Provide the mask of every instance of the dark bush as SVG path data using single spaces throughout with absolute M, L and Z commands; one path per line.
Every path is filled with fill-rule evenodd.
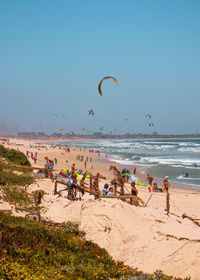
M 24 166 L 31 166 L 30 162 L 29 161 L 25 155 L 22 152 L 12 149 L 5 148 L 4 146 L 0 145 L 0 157 L 4 158 L 8 160 L 12 163 Z

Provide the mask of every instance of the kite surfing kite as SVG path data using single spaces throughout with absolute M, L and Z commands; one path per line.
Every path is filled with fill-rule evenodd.
M 89 115 L 93 115 L 92 116 L 94 115 L 94 111 L 91 109 L 88 111 Z
M 151 119 L 151 115 L 150 114 L 146 114 L 146 117 L 149 119 Z
M 117 84 L 118 83 L 117 79 L 116 79 L 113 77 L 107 76 L 103 78 L 100 82 L 98 86 L 98 90 L 100 95 L 102 96 L 101 86 L 103 81 L 107 79 L 111 80 Z
M 154 126 L 154 123 L 150 122 L 149 125 L 150 126 Z

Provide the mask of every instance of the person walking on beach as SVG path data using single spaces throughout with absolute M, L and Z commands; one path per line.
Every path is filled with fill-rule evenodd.
M 168 192 L 170 184 L 168 181 L 168 176 L 166 176 L 163 180 L 164 187 L 164 191 Z
M 152 187 L 153 178 L 151 174 L 147 174 L 146 182 L 147 181 Z

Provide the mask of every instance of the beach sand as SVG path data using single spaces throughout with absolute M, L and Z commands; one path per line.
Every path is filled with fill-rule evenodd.
M 186 185 L 189 190 L 170 188 L 170 214 L 166 216 L 166 193 L 150 193 L 147 187 L 137 186 L 139 192 L 138 196 L 146 203 L 150 197 L 147 207 L 136 207 L 126 203 L 118 199 L 107 199 L 107 198 L 95 200 L 93 195 L 85 194 L 81 201 L 69 201 L 66 197 L 66 192 L 62 192 L 62 196 L 53 195 L 54 185 L 50 179 L 40 178 L 32 185 L 28 189 L 29 193 L 39 188 L 45 190 L 46 194 L 41 206 L 43 206 L 42 217 L 58 222 L 65 222 L 70 221 L 78 223 L 81 230 L 86 231 L 86 238 L 95 242 L 102 247 L 106 249 L 115 260 L 124 261 L 125 264 L 135 267 L 146 272 L 152 273 L 157 270 L 162 270 L 165 274 L 181 277 L 191 276 L 192 279 L 200 279 L 200 227 L 187 218 L 181 218 L 184 213 L 191 217 L 200 219 L 200 193 Z M 38 159 L 36 164 L 30 159 L 32 165 L 38 167 L 44 167 L 45 157 L 54 160 L 56 157 L 58 162 L 55 166 L 55 173 L 59 173 L 61 169 L 71 168 L 72 164 L 75 163 L 76 167 L 85 171 L 91 171 L 94 175 L 98 172 L 106 177 L 106 180 L 100 179 L 101 190 L 106 182 L 110 183 L 114 176 L 113 172 L 109 170 L 110 163 L 104 154 L 99 155 L 79 148 L 71 148 L 69 153 L 63 148 L 59 147 L 53 148 L 46 144 L 42 144 L 42 141 L 28 141 L 16 139 L 10 139 L 10 144 L 4 146 L 17 149 L 24 152 L 28 151 L 33 153 L 37 152 Z M 85 169 L 84 163 L 76 159 L 80 154 L 84 157 L 92 158 L 92 162 L 88 161 Z M 127 193 L 130 192 L 130 184 L 126 183 L 125 188 Z M 64 189 L 64 185 L 58 184 L 58 190 Z M 140 178 L 144 183 L 144 174 L 139 174 Z M 39 148 L 35 148 L 35 142 L 40 142 Z M 6 209 L 11 209 L 10 205 L 5 203 Z M 119 164 L 114 165 L 121 168 Z M 0 203 L 0 210 L 3 207 Z

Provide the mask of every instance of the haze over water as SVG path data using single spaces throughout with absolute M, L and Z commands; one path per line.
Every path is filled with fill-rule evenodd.
M 128 140 L 124 139 L 120 140 L 108 139 L 106 140 L 88 140 L 84 141 L 68 142 L 71 146 L 82 147 L 90 149 L 97 149 L 104 153 L 112 154 L 115 161 L 120 164 L 141 165 L 145 165 L 150 173 L 155 177 L 161 179 L 168 175 L 170 180 L 171 181 L 178 182 L 182 184 L 194 185 L 200 187 L 200 139 L 176 140 Z M 188 172 L 188 177 L 185 177 L 186 172 Z M 197 163 L 197 167 L 193 166 Z

